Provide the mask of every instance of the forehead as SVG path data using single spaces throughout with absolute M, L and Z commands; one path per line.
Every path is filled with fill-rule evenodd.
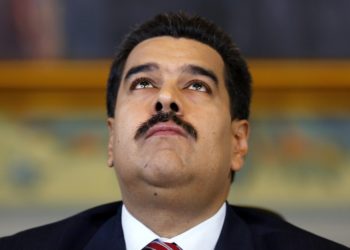
M 140 43 L 132 50 L 127 59 L 124 69 L 123 76 L 130 68 L 147 63 L 156 63 L 160 66 L 160 70 L 176 71 L 186 64 L 190 64 L 200 66 L 211 70 L 217 74 L 219 81 L 223 80 L 224 72 L 224 63 L 222 58 L 218 52 L 209 46 L 196 40 L 184 38 L 176 38 L 168 36 L 162 36 L 145 40 Z

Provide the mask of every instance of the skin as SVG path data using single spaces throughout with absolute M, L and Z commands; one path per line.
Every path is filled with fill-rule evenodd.
M 114 118 L 108 118 L 108 125 L 110 134 L 108 150 L 109 154 L 108 161 L 109 166 L 114 166 L 121 190 L 124 204 L 135 217 L 160 236 L 169 238 L 177 235 L 200 223 L 215 214 L 227 198 L 231 182 L 231 171 L 238 171 L 243 165 L 244 157 L 247 152 L 248 124 L 246 120 L 231 120 L 229 106 L 229 99 L 224 80 L 224 63 L 220 55 L 212 48 L 195 40 L 163 36 L 149 39 L 142 42 L 133 49 L 126 62 L 117 98 Z M 195 128 L 198 134 L 197 140 L 185 133 L 172 122 L 161 124 L 162 127 L 149 137 L 143 136 L 134 140 L 135 133 L 139 125 L 156 113 L 156 102 L 161 102 L 164 111 L 170 111 L 170 103 L 175 103 L 179 108 L 177 115 Z M 217 82 L 207 75 L 189 70 L 189 65 L 200 67 L 215 75 Z M 125 78 L 130 69 L 144 64 L 153 66 L 129 75 Z

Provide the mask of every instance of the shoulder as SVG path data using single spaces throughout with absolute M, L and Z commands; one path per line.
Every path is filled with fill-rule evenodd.
M 289 223 L 283 219 L 283 217 L 276 213 L 268 210 L 258 208 L 234 206 L 229 206 L 229 209 L 233 210 L 244 222 L 248 227 L 252 235 L 254 242 L 258 249 L 267 249 L 271 250 L 276 249 L 282 249 L 289 250 L 296 249 L 300 250 L 305 249 L 312 250 L 310 249 L 325 250 L 335 250 L 348 249 L 348 248 L 299 228 Z
M 82 249 L 84 244 L 89 240 L 105 221 L 117 214 L 118 209 L 120 210 L 122 202 L 116 202 L 114 203 L 106 204 L 87 210 L 63 220 L 24 231 L 11 236 L 0 239 L 0 249 L 69 249 Z

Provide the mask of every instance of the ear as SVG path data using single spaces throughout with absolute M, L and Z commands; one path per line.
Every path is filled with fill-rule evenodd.
M 108 150 L 108 159 L 107 161 L 108 167 L 113 167 L 114 163 L 113 162 L 113 153 L 114 135 L 114 118 L 111 117 L 107 119 L 107 124 L 109 132 Z
M 244 158 L 248 151 L 249 126 L 249 122 L 246 120 L 235 120 L 231 122 L 232 138 L 232 148 L 231 169 L 233 171 L 237 171 L 241 169 L 244 163 Z

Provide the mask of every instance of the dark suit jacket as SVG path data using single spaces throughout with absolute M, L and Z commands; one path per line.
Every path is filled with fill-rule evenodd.
M 72 249 L 101 250 L 106 249 L 125 250 L 125 245 L 121 223 L 121 212 L 122 202 L 117 202 L 96 207 L 71 217 L 58 222 L 32 229 L 7 237 L 0 239 L 0 249 L 17 250 L 25 249 L 36 250 L 68 250 Z M 222 231 L 217 244 L 214 250 L 227 250 L 231 249 L 238 250 L 307 250 L 339 250 L 348 248 L 317 236 L 296 227 L 286 222 L 281 218 L 273 213 L 258 209 L 247 208 L 227 205 L 227 211 Z

